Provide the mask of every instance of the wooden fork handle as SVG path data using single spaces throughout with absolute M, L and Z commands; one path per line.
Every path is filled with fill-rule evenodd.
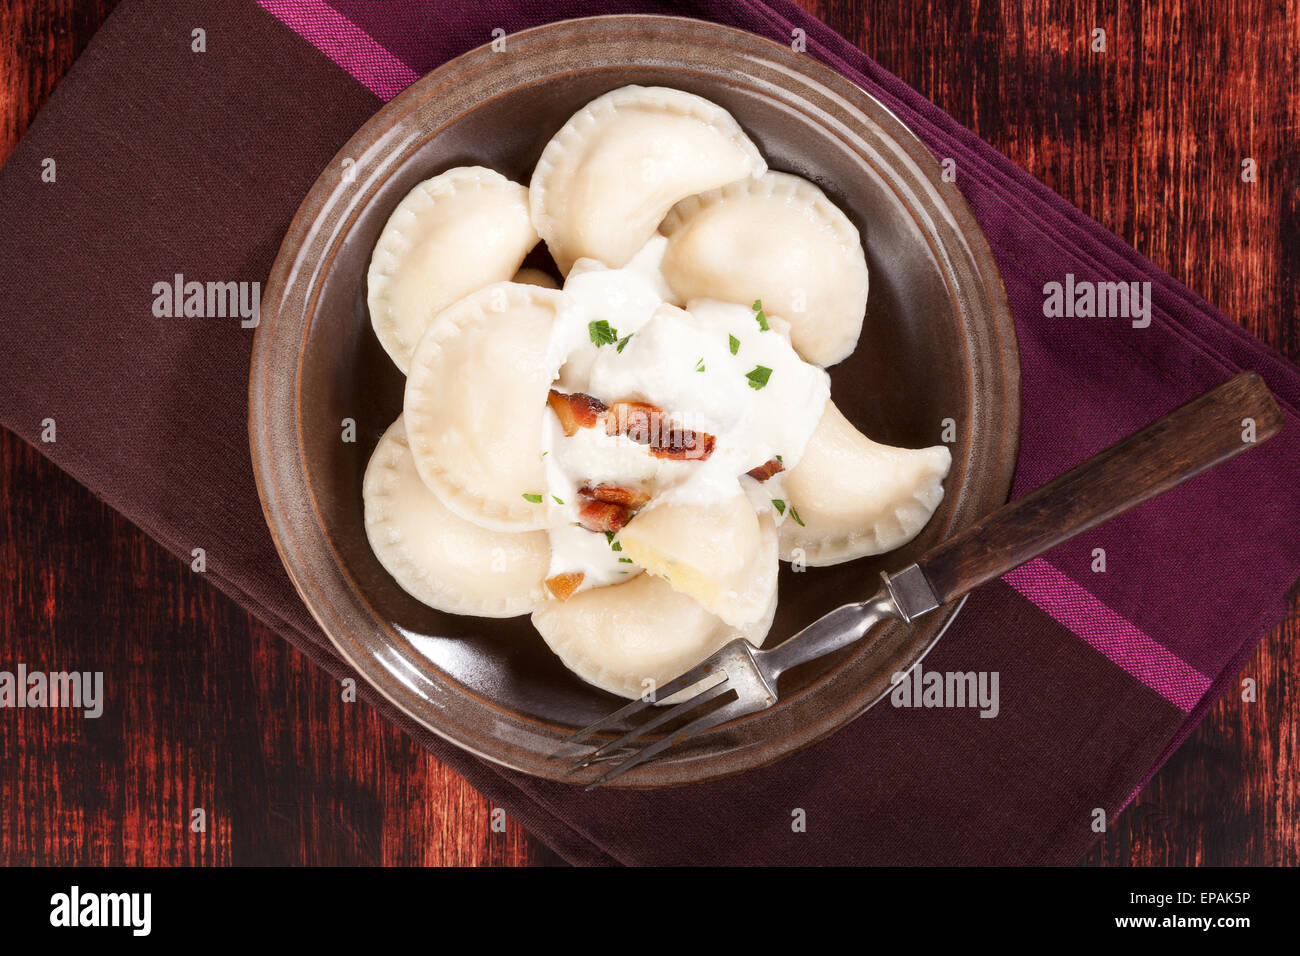
M 1005 506 L 931 550 L 918 563 L 942 604 L 1036 557 L 1063 542 L 1274 436 L 1282 426 L 1283 416 L 1257 372 L 1244 372 L 1184 405 L 1048 483 Z

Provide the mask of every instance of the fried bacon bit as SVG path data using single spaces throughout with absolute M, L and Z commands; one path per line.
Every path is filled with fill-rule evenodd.
M 634 513 L 650 500 L 651 494 L 635 487 L 599 484 L 594 486 L 585 485 L 578 490 L 578 521 L 587 530 L 606 534 L 616 532 L 626 525 Z
M 664 459 L 681 460 L 707 460 L 715 450 L 716 440 L 714 436 L 706 433 L 683 429 L 678 429 L 671 432 L 668 440 L 660 444 L 651 444 L 650 450 L 653 457 Z
M 611 405 L 605 419 L 605 431 L 608 436 L 625 435 L 640 444 L 649 444 L 653 432 L 658 430 L 662 412 L 658 407 L 647 403 L 628 401 L 620 401 Z
M 661 409 L 648 403 L 623 401 L 610 406 L 605 416 L 606 435 L 624 435 L 636 443 L 649 446 L 651 455 L 658 458 L 680 460 L 706 460 L 713 454 L 717 438 L 707 433 L 681 428 L 666 419 Z
M 616 532 L 623 528 L 631 516 L 631 510 L 622 505 L 580 495 L 578 505 L 578 523 L 589 531 L 601 533 Z
M 558 417 L 566 437 L 570 437 L 576 433 L 579 428 L 590 428 L 596 425 L 601 414 L 606 411 L 606 406 L 595 397 L 582 393 L 565 394 L 552 389 L 548 393 L 547 403 Z
M 784 470 L 783 463 L 774 458 L 747 472 L 748 476 L 759 482 L 764 482 L 776 474 Z
M 544 584 L 555 598 L 561 601 L 566 601 L 582 583 L 584 579 L 584 572 L 571 572 L 555 575 L 546 579 Z
M 591 428 L 597 425 L 603 415 L 606 434 L 610 436 L 625 435 L 633 441 L 649 447 L 651 455 L 658 458 L 680 460 L 707 460 L 715 450 L 716 440 L 713 435 L 679 427 L 667 420 L 661 409 L 649 403 L 626 401 L 607 406 L 597 398 L 583 393 L 562 393 L 553 389 L 548 392 L 548 404 L 559 419 L 566 437 L 571 437 L 581 428 Z
M 594 486 L 583 486 L 579 491 L 580 495 L 608 503 L 620 505 L 634 511 L 644 506 L 651 498 L 650 493 L 640 488 L 603 484 L 598 484 Z

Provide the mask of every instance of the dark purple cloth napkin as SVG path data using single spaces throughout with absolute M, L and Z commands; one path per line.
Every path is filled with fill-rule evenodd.
M 301 196 L 350 134 L 410 80 L 492 36 L 556 19 L 597 13 L 667 12 L 712 19 L 786 42 L 803 29 L 809 53 L 844 73 L 893 110 L 940 158 L 956 158 L 960 187 L 984 227 L 1002 270 L 1018 327 L 1023 368 L 1023 439 L 1014 495 L 1025 492 L 1241 369 L 1258 369 L 1286 412 L 1287 426 L 1276 439 L 977 591 L 923 666 L 927 671 L 998 672 L 1001 712 L 988 720 L 972 709 L 877 707 L 836 735 L 774 766 L 721 782 L 661 792 L 585 792 L 491 766 L 438 740 L 365 688 L 369 701 L 570 861 L 586 863 L 1075 863 L 1093 839 L 1094 810 L 1119 811 L 1231 683 L 1262 633 L 1285 613 L 1284 595 L 1300 573 L 1300 372 L 826 28 L 784 0 L 699 0 L 695 2 L 411 2 L 399 0 L 237 0 L 216 6 L 192 0 L 126 0 L 91 43 L 0 173 L 0 288 L 5 306 L 0 368 L 0 420 L 179 555 L 205 548 L 208 578 L 337 676 L 349 673 L 306 613 L 282 569 L 262 519 L 246 445 L 246 389 L 251 332 L 232 320 L 155 316 L 153 286 L 174 279 L 262 282 Z M 1150 282 L 1154 306 L 1147 329 L 1121 319 L 1045 318 L 1044 284 L 1076 280 Z M 1092 571 L 1095 548 L 1106 551 L 1106 572 Z M 56 421 L 56 442 L 41 441 L 47 418 Z M 194 29 L 204 29 L 205 53 L 193 52 Z

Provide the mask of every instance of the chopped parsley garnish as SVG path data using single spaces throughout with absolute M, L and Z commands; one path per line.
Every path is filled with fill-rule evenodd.
M 629 558 L 625 557 L 621 557 L 617 560 L 622 563 L 635 563 Z
M 563 506 L 566 503 L 562 499 L 557 496 L 552 495 L 553 500 L 559 505 Z
M 541 503 L 543 499 L 540 493 L 533 494 L 525 493 L 521 496 L 526 500 L 532 503 Z
M 770 328 L 768 321 L 762 306 L 761 300 L 756 299 L 751 307 L 754 312 L 757 323 L 762 331 L 768 331 Z
M 618 341 L 616 349 L 616 352 L 621 354 L 628 342 L 632 337 L 633 334 L 629 334 Z
M 784 515 L 786 508 L 786 504 L 784 500 L 780 499 L 772 499 L 773 505 L 779 514 Z
M 621 543 L 615 540 L 615 536 L 616 532 L 610 531 L 603 532 L 604 533 L 612 551 L 618 552 L 622 551 Z
M 694 371 L 697 372 L 702 372 L 706 371 L 705 363 L 702 357 L 697 361 Z
M 796 521 L 796 523 L 802 527 L 805 527 L 805 523 L 803 522 L 795 508 L 791 507 L 790 512 L 791 517 Z
M 757 366 L 746 374 L 750 387 L 756 390 L 761 389 L 767 385 L 773 369 L 762 366 Z
M 782 463 L 783 465 L 783 458 L 780 454 L 776 455 L 775 454 L 775 458 L 778 463 Z
M 733 335 L 729 335 L 729 344 L 731 355 L 737 355 L 740 343 L 738 339 Z
M 613 344 L 618 341 L 617 330 L 610 327 L 608 320 L 591 321 L 588 325 L 590 340 L 599 347 L 604 345 Z

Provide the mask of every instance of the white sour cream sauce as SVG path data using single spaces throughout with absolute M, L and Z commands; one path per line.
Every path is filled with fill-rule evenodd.
M 577 490 L 587 484 L 631 485 L 651 492 L 657 502 L 677 501 L 706 506 L 734 497 L 738 480 L 758 511 L 769 511 L 779 523 L 789 511 L 772 507 L 773 500 L 784 500 L 780 473 L 760 484 L 745 473 L 779 456 L 786 471 L 798 463 L 829 399 L 829 377 L 824 370 L 801 360 L 789 343 L 788 324 L 771 315 L 765 332 L 749 306 L 697 299 L 680 308 L 659 271 L 667 240 L 656 235 L 624 268 L 608 269 L 595 260 L 579 259 L 562 288 L 565 298 L 552 335 L 551 358 L 560 371 L 555 388 L 565 392 L 586 392 L 608 405 L 621 400 L 653 403 L 674 426 L 715 435 L 715 452 L 705 461 L 660 459 L 626 436 L 607 436 L 601 427 L 583 429 L 566 438 L 554 412 L 545 411 L 543 443 L 552 553 L 549 575 L 583 572 L 582 589 L 620 583 L 641 572 L 603 535 L 578 526 Z M 596 345 L 589 324 L 604 320 L 614 332 L 615 343 Z

